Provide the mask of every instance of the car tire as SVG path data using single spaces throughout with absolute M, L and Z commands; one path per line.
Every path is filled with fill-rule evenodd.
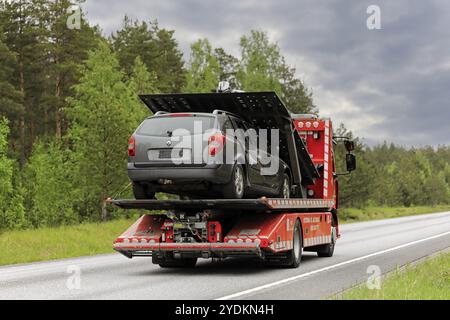
M 148 190 L 148 188 L 142 185 L 135 182 L 133 182 L 132 185 L 133 192 L 135 199 L 140 200 L 151 199 L 155 199 L 155 192 L 152 192 Z
M 242 165 L 236 164 L 233 169 L 231 176 L 230 182 L 229 182 L 223 186 L 223 195 L 225 199 L 241 199 L 244 197 L 245 179 L 244 171 Z
M 290 178 L 288 174 L 284 173 L 280 190 L 279 195 L 280 199 L 281 198 L 287 199 L 290 198 L 291 192 L 291 185 Z

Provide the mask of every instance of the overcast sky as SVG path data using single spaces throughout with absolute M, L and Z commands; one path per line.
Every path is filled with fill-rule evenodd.
M 298 74 L 313 91 L 314 100 L 322 116 L 330 116 L 336 123 L 343 122 L 368 144 L 389 141 L 404 145 L 427 145 L 450 144 L 450 1 L 442 0 L 431 1 L 411 0 L 382 1 L 376 0 L 333 1 L 307 0 L 229 0 L 225 1 L 192 0 L 88 0 L 84 7 L 91 24 L 98 24 L 107 35 L 121 27 L 124 13 L 133 18 L 148 20 L 157 19 L 161 27 L 175 30 L 175 36 L 187 58 L 190 44 L 198 38 L 207 37 L 215 47 L 222 47 L 234 55 L 239 55 L 239 38 L 253 28 L 267 31 L 271 39 L 278 43 L 289 64 L 297 68 Z M 366 22 L 369 15 L 366 11 L 369 5 L 378 5 L 381 10 L 381 30 L 368 30 Z

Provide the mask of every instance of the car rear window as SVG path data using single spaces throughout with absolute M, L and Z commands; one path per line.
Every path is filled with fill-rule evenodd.
M 194 126 L 195 122 L 201 123 L 201 129 L 202 127 L 203 132 L 209 129 L 212 129 L 214 125 L 215 119 L 214 117 L 204 116 L 166 116 L 162 117 L 158 117 L 146 119 L 138 130 L 138 134 L 156 136 L 171 136 L 174 131 L 178 129 L 184 129 L 193 134 L 194 130 Z M 200 126 L 198 123 L 197 126 Z

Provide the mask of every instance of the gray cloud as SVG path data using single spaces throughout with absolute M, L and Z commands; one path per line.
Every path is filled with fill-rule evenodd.
M 247 0 L 222 2 L 198 0 L 179 0 L 151 1 L 89 0 L 84 6 L 91 23 L 99 24 L 107 35 L 119 28 L 125 13 L 134 18 L 149 20 L 157 19 L 161 26 L 176 30 L 175 35 L 183 51 L 188 55 L 190 43 L 201 37 L 208 37 L 214 46 L 221 46 L 235 55 L 239 54 L 239 37 L 254 27 L 268 32 L 272 40 L 278 42 L 289 63 L 297 67 L 298 74 L 313 91 L 315 100 L 322 114 L 333 118 L 336 124 L 342 122 L 370 145 L 385 140 L 407 145 L 450 144 L 450 125 L 446 124 L 450 116 L 449 104 L 450 98 L 450 3 L 443 0 L 439 1 L 401 0 L 397 1 L 379 0 L 361 1 L 267 0 L 263 1 Z M 371 4 L 378 4 L 381 9 L 382 30 L 368 30 L 366 26 L 366 8 Z

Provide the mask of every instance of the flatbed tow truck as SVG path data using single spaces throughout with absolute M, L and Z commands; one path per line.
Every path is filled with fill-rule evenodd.
M 346 163 L 349 172 L 356 168 L 353 142 L 343 137 L 333 137 L 332 120 L 319 118 L 315 115 L 299 115 L 290 113 L 274 92 L 234 93 L 140 95 L 141 100 L 154 112 L 210 112 L 219 109 L 237 114 L 259 129 L 280 129 L 280 157 L 291 167 L 292 193 L 296 198 L 285 199 L 261 197 L 257 199 L 202 199 L 180 200 L 133 200 L 109 199 L 108 202 L 124 209 L 137 209 L 148 210 L 149 214 L 144 214 L 127 230 L 114 241 L 113 248 L 128 258 L 151 255 L 153 263 L 165 267 L 194 267 L 198 258 L 222 259 L 228 257 L 256 257 L 262 259 L 267 265 L 299 267 L 303 251 L 317 252 L 319 257 L 332 257 L 337 240 L 340 236 L 338 218 L 338 175 L 336 171 L 334 147 L 339 140 L 344 141 L 347 150 Z

